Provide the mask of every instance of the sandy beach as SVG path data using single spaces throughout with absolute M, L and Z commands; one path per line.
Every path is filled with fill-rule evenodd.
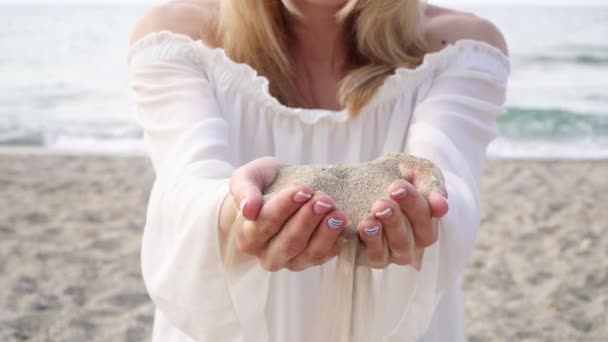
M 49 155 L 24 153 L 0 153 L 0 337 L 0 341 L 146 341 L 150 338 L 153 306 L 146 294 L 139 270 L 139 247 L 144 224 L 146 204 L 153 176 L 149 163 L 144 157 L 106 157 Z M 470 341 L 608 341 L 608 236 L 608 161 L 588 162 L 490 161 L 482 182 L 483 217 L 473 261 L 464 276 L 466 327 Z

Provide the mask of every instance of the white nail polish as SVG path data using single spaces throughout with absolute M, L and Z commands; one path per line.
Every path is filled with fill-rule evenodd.
M 399 199 L 405 198 L 405 197 L 407 193 L 406 189 L 402 188 L 398 190 L 391 193 L 392 196 Z
M 386 209 L 380 212 L 376 213 L 376 215 L 375 216 L 379 218 L 385 219 L 391 216 L 392 212 L 392 209 L 390 208 L 386 208 Z
M 333 208 L 333 206 L 327 203 L 320 201 L 319 201 L 314 204 L 313 209 L 316 214 L 324 214 L 326 213 Z
M 302 191 L 300 191 L 296 193 L 294 197 L 294 201 L 298 203 L 303 203 L 307 201 L 311 198 L 312 198 L 312 194 L 306 193 Z

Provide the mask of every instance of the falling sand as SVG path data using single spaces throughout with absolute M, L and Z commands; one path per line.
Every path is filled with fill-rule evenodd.
M 349 241 L 343 247 L 338 257 L 336 273 L 331 283 L 324 278 L 324 292 L 321 297 L 324 309 L 319 314 L 318 341 L 351 341 L 352 325 L 352 313 L 355 307 L 361 307 L 368 322 L 372 322 L 371 311 L 374 303 L 355 303 L 356 292 L 369 290 L 371 282 L 371 267 L 367 267 L 365 249 L 358 238 L 357 227 L 359 223 L 369 217 L 372 206 L 377 200 L 388 199 L 387 188 L 395 181 L 404 178 L 413 183 L 426 199 L 431 192 L 439 189 L 439 182 L 436 177 L 437 173 L 435 167 L 430 161 L 398 153 L 390 153 L 368 163 L 349 165 L 315 166 L 281 166 L 275 181 L 265 192 L 264 200 L 267 201 L 285 187 L 293 185 L 306 185 L 317 191 L 321 191 L 331 196 L 335 201 L 335 207 L 346 212 L 350 220 L 343 236 Z M 228 255 L 234 255 L 236 248 L 235 235 L 242 227 L 243 219 L 240 215 L 233 225 L 227 247 Z M 418 257 L 418 263 L 421 257 L 421 253 Z

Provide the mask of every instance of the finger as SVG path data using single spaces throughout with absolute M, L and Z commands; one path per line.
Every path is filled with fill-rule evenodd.
M 308 259 L 304 258 L 300 258 L 300 254 L 289 261 L 285 267 L 291 271 L 296 272 L 300 272 L 305 270 L 311 267 L 316 266 Z M 338 256 L 342 249 L 348 242 L 346 238 L 341 235 L 334 241 L 334 243 L 325 257 L 318 265 L 323 264 Z
M 346 213 L 340 210 L 336 210 L 326 215 L 313 233 L 307 246 L 304 251 L 293 258 L 290 262 L 290 264 L 297 265 L 305 265 L 308 267 L 321 264 L 334 252 L 333 249 L 339 237 L 348 223 L 348 219 Z
M 264 157 L 253 161 L 243 166 L 236 171 L 231 178 L 230 187 L 230 191 L 235 201 L 243 216 L 249 220 L 255 220 L 262 205 L 262 191 L 273 183 L 278 172 L 279 161 L 275 158 L 269 157 Z
M 372 207 L 372 215 L 382 222 L 384 230 L 384 235 L 386 239 L 386 243 L 390 253 L 390 261 L 400 265 L 405 265 L 409 263 L 410 259 L 410 255 L 415 245 L 414 235 L 407 219 L 396 202 L 389 200 L 381 200 L 374 203 Z
M 287 262 L 303 251 L 306 247 L 314 231 L 325 215 L 334 210 L 335 203 L 333 199 L 325 193 L 317 192 L 312 199 L 305 203 L 285 224 L 277 235 L 270 241 L 265 253 L 265 259 L 273 266 L 278 263 L 280 267 L 284 267 Z
M 437 192 L 432 192 L 429 197 L 429 201 L 431 216 L 435 218 L 440 218 L 447 214 L 449 210 L 448 200 L 441 194 Z
M 311 199 L 313 191 L 308 187 L 304 185 L 297 185 L 281 190 L 275 195 L 261 208 L 260 212 L 255 221 L 248 220 L 244 222 L 242 231 L 239 233 L 237 242 L 240 250 L 246 253 L 256 255 L 260 249 L 264 247 L 273 236 L 275 236 L 288 219 L 305 203 Z
M 433 166 L 432 171 L 433 177 L 434 175 L 435 180 L 438 184 L 438 190 L 446 199 L 448 198 L 448 194 L 446 186 L 445 178 L 442 171 L 436 166 Z
M 432 217 L 436 218 L 440 218 L 446 214 L 448 210 L 448 193 L 445 184 L 445 179 L 441 170 L 430 161 L 424 160 L 422 165 L 422 169 L 414 169 L 409 167 L 405 164 L 400 164 L 400 170 L 405 180 L 411 183 L 420 192 L 427 192 Z
M 368 219 L 360 222 L 358 229 L 360 239 L 366 247 L 370 266 L 374 268 L 383 268 L 388 265 L 389 257 L 389 253 L 385 243 L 384 238 L 382 223 L 378 220 L 374 219 Z
M 445 179 L 441 170 L 436 165 L 429 161 L 424 159 L 419 159 L 418 166 L 414 167 L 408 166 L 408 164 L 403 163 L 399 165 L 400 170 L 403 178 L 415 186 L 422 195 L 426 197 L 432 192 L 438 192 L 446 198 L 448 197 L 447 190 L 445 184 Z
M 438 238 L 437 226 L 433 224 L 431 215 L 430 206 L 426 199 L 422 196 L 412 184 L 404 180 L 398 180 L 391 184 L 388 191 L 391 197 L 399 206 L 401 210 L 407 217 L 411 225 L 414 235 L 417 247 L 425 248 L 433 244 Z

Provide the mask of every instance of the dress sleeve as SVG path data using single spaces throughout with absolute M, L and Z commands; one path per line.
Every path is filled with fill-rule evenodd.
M 130 77 L 137 104 L 137 120 L 143 129 L 145 144 L 157 176 L 149 200 L 142 249 L 142 271 L 145 285 L 158 310 L 177 328 L 195 340 L 239 341 L 240 331 L 221 261 L 218 236 L 219 208 L 228 191 L 229 178 L 234 170 L 227 121 L 222 117 L 214 96 L 214 90 L 206 77 L 202 63 L 195 55 L 193 42 L 154 39 L 162 36 L 144 38 L 132 47 L 129 59 Z
M 426 330 L 443 293 L 457 281 L 471 258 L 480 220 L 480 179 L 485 163 L 487 145 L 496 135 L 496 120 L 503 110 L 509 69 L 508 59 L 499 50 L 488 44 L 472 41 L 463 41 L 452 47 L 451 54 L 445 53 L 446 60 L 433 61 L 437 64 L 433 80 L 414 110 L 405 147 L 406 153 L 430 160 L 442 170 L 448 193 L 449 212 L 439 220 L 439 241 L 426 249 L 411 302 L 412 307 L 405 313 L 393 334 L 394 338 L 407 336 L 417 338 Z M 408 335 L 417 330 L 416 336 Z M 387 339 L 391 341 L 400 339 Z

